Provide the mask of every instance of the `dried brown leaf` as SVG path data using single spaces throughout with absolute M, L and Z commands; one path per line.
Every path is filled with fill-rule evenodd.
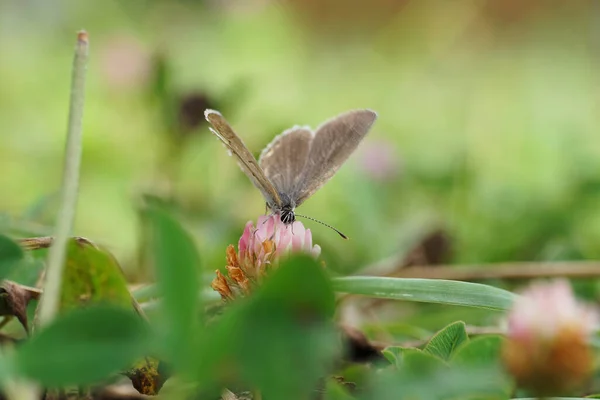
M 35 288 L 29 287 L 10 281 L 3 281 L 0 285 L 0 315 L 5 316 L 15 316 L 28 333 L 29 331 L 29 325 L 27 315 L 27 307 L 30 301 L 34 299 L 39 299 L 41 294 L 41 290 Z

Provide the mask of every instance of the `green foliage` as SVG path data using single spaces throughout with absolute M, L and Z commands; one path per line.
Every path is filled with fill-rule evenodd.
M 404 352 L 401 367 L 396 370 L 388 370 L 373 376 L 371 385 L 360 399 L 367 399 L 434 400 L 471 399 L 499 399 L 503 397 L 481 396 L 488 388 L 488 382 L 496 376 L 497 370 L 488 368 L 470 369 L 455 368 L 447 365 L 441 360 L 433 356 L 414 349 L 408 349 Z
M 156 272 L 159 290 L 162 295 L 163 328 L 161 332 L 166 336 L 164 346 L 165 356 L 171 361 L 181 366 L 188 365 L 191 361 L 190 347 L 194 342 L 200 315 L 199 277 L 198 272 L 200 261 L 191 237 L 174 218 L 158 207 L 150 207 L 146 212 L 150 222 L 151 238 L 150 247 L 153 253 L 153 262 Z
M 263 211 L 264 200 L 204 128 L 187 133 L 185 116 L 201 122 L 201 111 L 185 109 L 183 100 L 220 106 L 255 155 L 277 134 L 296 124 L 313 126 L 340 110 L 369 106 L 381 115 L 373 130 L 337 176 L 297 211 L 327 221 L 353 238 L 343 242 L 325 228 L 308 221 L 328 270 L 344 276 L 386 258 L 413 255 L 429 232 L 440 227 L 448 240 L 449 255 L 433 245 L 434 261 L 465 263 L 596 259 L 600 257 L 600 160 L 597 149 L 596 77 L 590 70 L 597 62 L 597 36 L 589 34 L 598 10 L 593 2 L 581 2 L 568 10 L 557 2 L 536 2 L 536 6 L 504 1 L 447 3 L 392 1 L 356 2 L 357 12 L 343 1 L 333 1 L 326 12 L 317 3 L 294 0 L 286 8 L 275 2 L 250 2 L 241 13 L 238 2 L 148 2 L 108 6 L 101 14 L 94 6 L 62 7 L 59 17 L 38 4 L 0 2 L 0 15 L 9 35 L 0 35 L 2 85 L 0 104 L 0 192 L 0 272 L 0 277 L 34 287 L 43 268 L 44 250 L 25 254 L 9 237 L 53 235 L 57 178 L 60 174 L 69 73 L 64 69 L 73 49 L 63 35 L 75 26 L 90 26 L 92 49 L 84 157 L 76 231 L 108 246 L 115 254 L 84 241 L 71 240 L 62 285 L 60 318 L 31 337 L 15 336 L 10 323 L 2 328 L 2 337 L 23 339 L 23 343 L 0 345 L 0 380 L 26 377 L 46 385 L 81 384 L 109 380 L 118 372 L 135 374 L 145 367 L 161 384 L 172 372 L 188 398 L 217 398 L 222 388 L 257 390 L 265 400 L 310 399 L 319 391 L 329 400 L 507 399 L 513 388 L 498 365 L 502 338 L 494 335 L 468 337 L 465 325 L 496 325 L 516 296 L 492 285 L 508 287 L 507 281 L 486 281 L 487 285 L 436 280 L 353 277 L 329 280 L 322 267 L 306 257 L 291 260 L 247 297 L 225 306 L 208 298 L 213 270 L 224 267 L 226 246 L 239 238 L 244 223 Z M 350 364 L 341 357 L 334 319 L 346 317 L 345 308 L 336 315 L 335 292 L 387 300 L 376 304 L 360 320 L 368 337 L 396 345 L 382 351 L 389 364 Z M 175 211 L 187 230 L 161 207 L 146 207 L 143 226 L 125 195 L 148 179 L 147 191 Z M 157 280 L 135 294 L 145 310 L 153 310 L 148 328 L 131 309 L 131 297 L 117 258 L 134 283 Z M 591 278 L 577 288 L 589 299 L 598 299 L 600 285 Z M 387 164 L 386 174 L 373 173 L 371 167 Z M 206 318 L 204 305 L 221 311 Z M 34 301 L 30 302 L 27 320 L 33 321 Z M 598 378 L 587 393 L 598 393 Z M 406 344 L 416 340 L 424 344 L 415 349 Z M 600 339 L 594 335 L 595 352 L 600 348 Z M 138 236 L 151 239 L 140 246 Z
M 481 368 L 492 370 L 496 369 L 497 373 L 491 376 L 484 382 L 485 386 L 478 390 L 478 393 L 485 394 L 486 398 L 495 398 L 500 399 L 507 398 L 514 388 L 506 374 L 501 368 L 499 358 L 503 339 L 495 335 L 488 335 L 475 338 L 463 344 L 455 353 L 452 359 L 452 365 L 458 368 L 471 369 L 476 370 Z
M 425 302 L 483 308 L 501 311 L 509 309 L 515 296 L 507 291 L 491 286 L 465 282 L 430 279 L 391 278 L 361 276 L 357 277 L 350 277 L 338 278 L 334 280 L 334 287 L 336 291 L 355 294 L 359 294 L 373 297 L 418 302 Z
M 507 399 L 512 388 L 511 384 L 498 366 L 501 342 L 498 336 L 485 336 L 469 339 L 466 332 L 464 323 L 459 321 L 448 325 L 433 336 L 423 351 L 412 348 L 388 347 L 383 353 L 397 372 L 393 373 L 389 372 L 374 380 L 372 392 L 364 398 L 392 399 L 395 393 L 399 399 L 480 399 Z
M 350 400 L 354 399 L 342 385 L 336 382 L 332 381 L 327 381 L 325 391 L 325 400 Z
M 316 387 L 318 382 L 333 365 L 334 357 L 340 354 L 340 341 L 331 319 L 334 308 L 334 295 L 323 268 L 310 257 L 295 257 L 282 265 L 249 300 L 232 307 L 216 322 L 210 326 L 196 356 L 199 363 L 198 378 L 211 377 L 225 382 L 240 381 L 251 387 L 258 387 L 264 394 L 266 399 L 305 399 Z
M 105 378 L 123 369 L 150 350 L 149 332 L 142 319 L 132 311 L 106 306 L 94 306 L 84 309 L 77 309 L 57 319 L 19 347 L 13 358 L 14 370 L 23 376 L 34 379 L 42 384 L 54 387 L 76 384 L 80 385 L 93 383 Z

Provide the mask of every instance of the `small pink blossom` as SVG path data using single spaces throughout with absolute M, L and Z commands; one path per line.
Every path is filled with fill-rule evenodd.
M 400 174 L 401 166 L 399 156 L 395 150 L 393 144 L 385 141 L 369 141 L 365 142 L 360 151 L 359 156 L 360 165 L 362 169 L 372 180 L 385 181 L 395 178 Z
M 272 267 L 276 267 L 280 259 L 286 257 L 292 253 L 307 253 L 316 258 L 320 255 L 321 247 L 313 244 L 311 230 L 305 228 L 301 222 L 296 221 L 291 225 L 285 225 L 278 214 L 259 217 L 256 228 L 252 221 L 248 222 L 238 243 L 238 253 L 231 244 L 227 250 L 227 277 L 217 270 L 217 276 L 213 282 L 212 287 L 219 292 L 224 300 L 231 300 L 239 293 L 246 294 L 250 292 L 252 284 L 256 284 Z
M 126 35 L 120 35 L 112 38 L 104 45 L 100 52 L 101 71 L 103 74 L 107 83 L 112 87 L 117 89 L 128 88 L 138 88 L 146 84 L 150 77 L 152 67 L 150 54 L 146 50 L 141 42 L 137 40 L 134 36 Z
M 538 282 L 530 285 L 515 302 L 508 315 L 507 338 L 502 353 L 504 365 L 520 386 L 532 390 L 539 395 L 551 395 L 574 389 L 582 384 L 590 376 L 593 366 L 593 355 L 589 342 L 590 336 L 598 324 L 597 314 L 592 308 L 579 302 L 574 295 L 568 280 L 557 280 L 552 282 Z
M 553 340 L 564 328 L 573 329 L 587 335 L 592 333 L 598 322 L 597 316 L 593 309 L 577 301 L 567 280 L 557 280 L 553 282 L 536 282 L 530 285 L 515 302 L 508 316 L 508 333 L 509 337 L 520 340 Z
M 280 219 L 279 215 L 263 216 L 259 217 L 256 228 L 250 220 L 247 224 L 239 241 L 238 247 L 240 262 L 248 266 L 252 265 L 258 268 L 271 260 L 271 254 L 264 248 L 263 243 L 268 240 L 272 241 L 274 246 L 274 256 L 277 258 L 284 256 L 292 252 L 302 252 L 309 253 L 316 257 L 320 254 L 320 248 L 318 245 L 312 246 L 312 235 L 310 229 L 306 229 L 301 222 L 296 221 L 291 225 L 285 225 Z

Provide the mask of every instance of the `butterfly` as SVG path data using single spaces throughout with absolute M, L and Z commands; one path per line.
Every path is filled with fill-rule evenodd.
M 369 131 L 378 116 L 374 111 L 366 109 L 348 111 L 326 121 L 313 131 L 308 127 L 295 126 L 278 135 L 265 148 L 257 161 L 224 117 L 218 111 L 207 109 L 204 114 L 211 126 L 210 131 L 216 135 L 236 158 L 241 169 L 261 192 L 266 201 L 267 207 L 274 213 L 279 215 L 282 222 L 287 225 L 292 223 L 296 220 L 295 208 L 299 206 L 325 184 L 333 176 L 352 153 Z M 343 233 L 336 230 L 343 238 Z

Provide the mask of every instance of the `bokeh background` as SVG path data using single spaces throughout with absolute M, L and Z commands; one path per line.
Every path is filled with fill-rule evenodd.
M 333 225 L 352 238 L 345 242 L 327 228 L 305 220 L 334 273 L 350 273 L 387 258 L 408 253 L 417 243 L 434 234 L 445 261 L 460 264 L 520 260 L 574 260 L 600 257 L 600 171 L 599 108 L 600 6 L 594 1 L 542 1 L 492 0 L 468 1 L 347 0 L 101 1 L 0 1 L 0 227 L 26 235 L 43 235 L 51 232 L 62 165 L 72 57 L 76 31 L 83 28 L 89 31 L 91 46 L 85 116 L 81 192 L 75 233 L 107 246 L 115 254 L 132 280 L 147 279 L 138 249 L 144 230 L 137 213 L 141 199 L 151 196 L 171 205 L 195 236 L 207 270 L 223 267 L 226 244 L 237 242 L 245 223 L 264 213 L 264 201 L 203 123 L 202 111 L 207 107 L 221 110 L 256 155 L 278 133 L 295 124 L 317 125 L 323 120 L 351 108 L 372 108 L 380 114 L 374 129 L 339 173 L 298 211 Z

